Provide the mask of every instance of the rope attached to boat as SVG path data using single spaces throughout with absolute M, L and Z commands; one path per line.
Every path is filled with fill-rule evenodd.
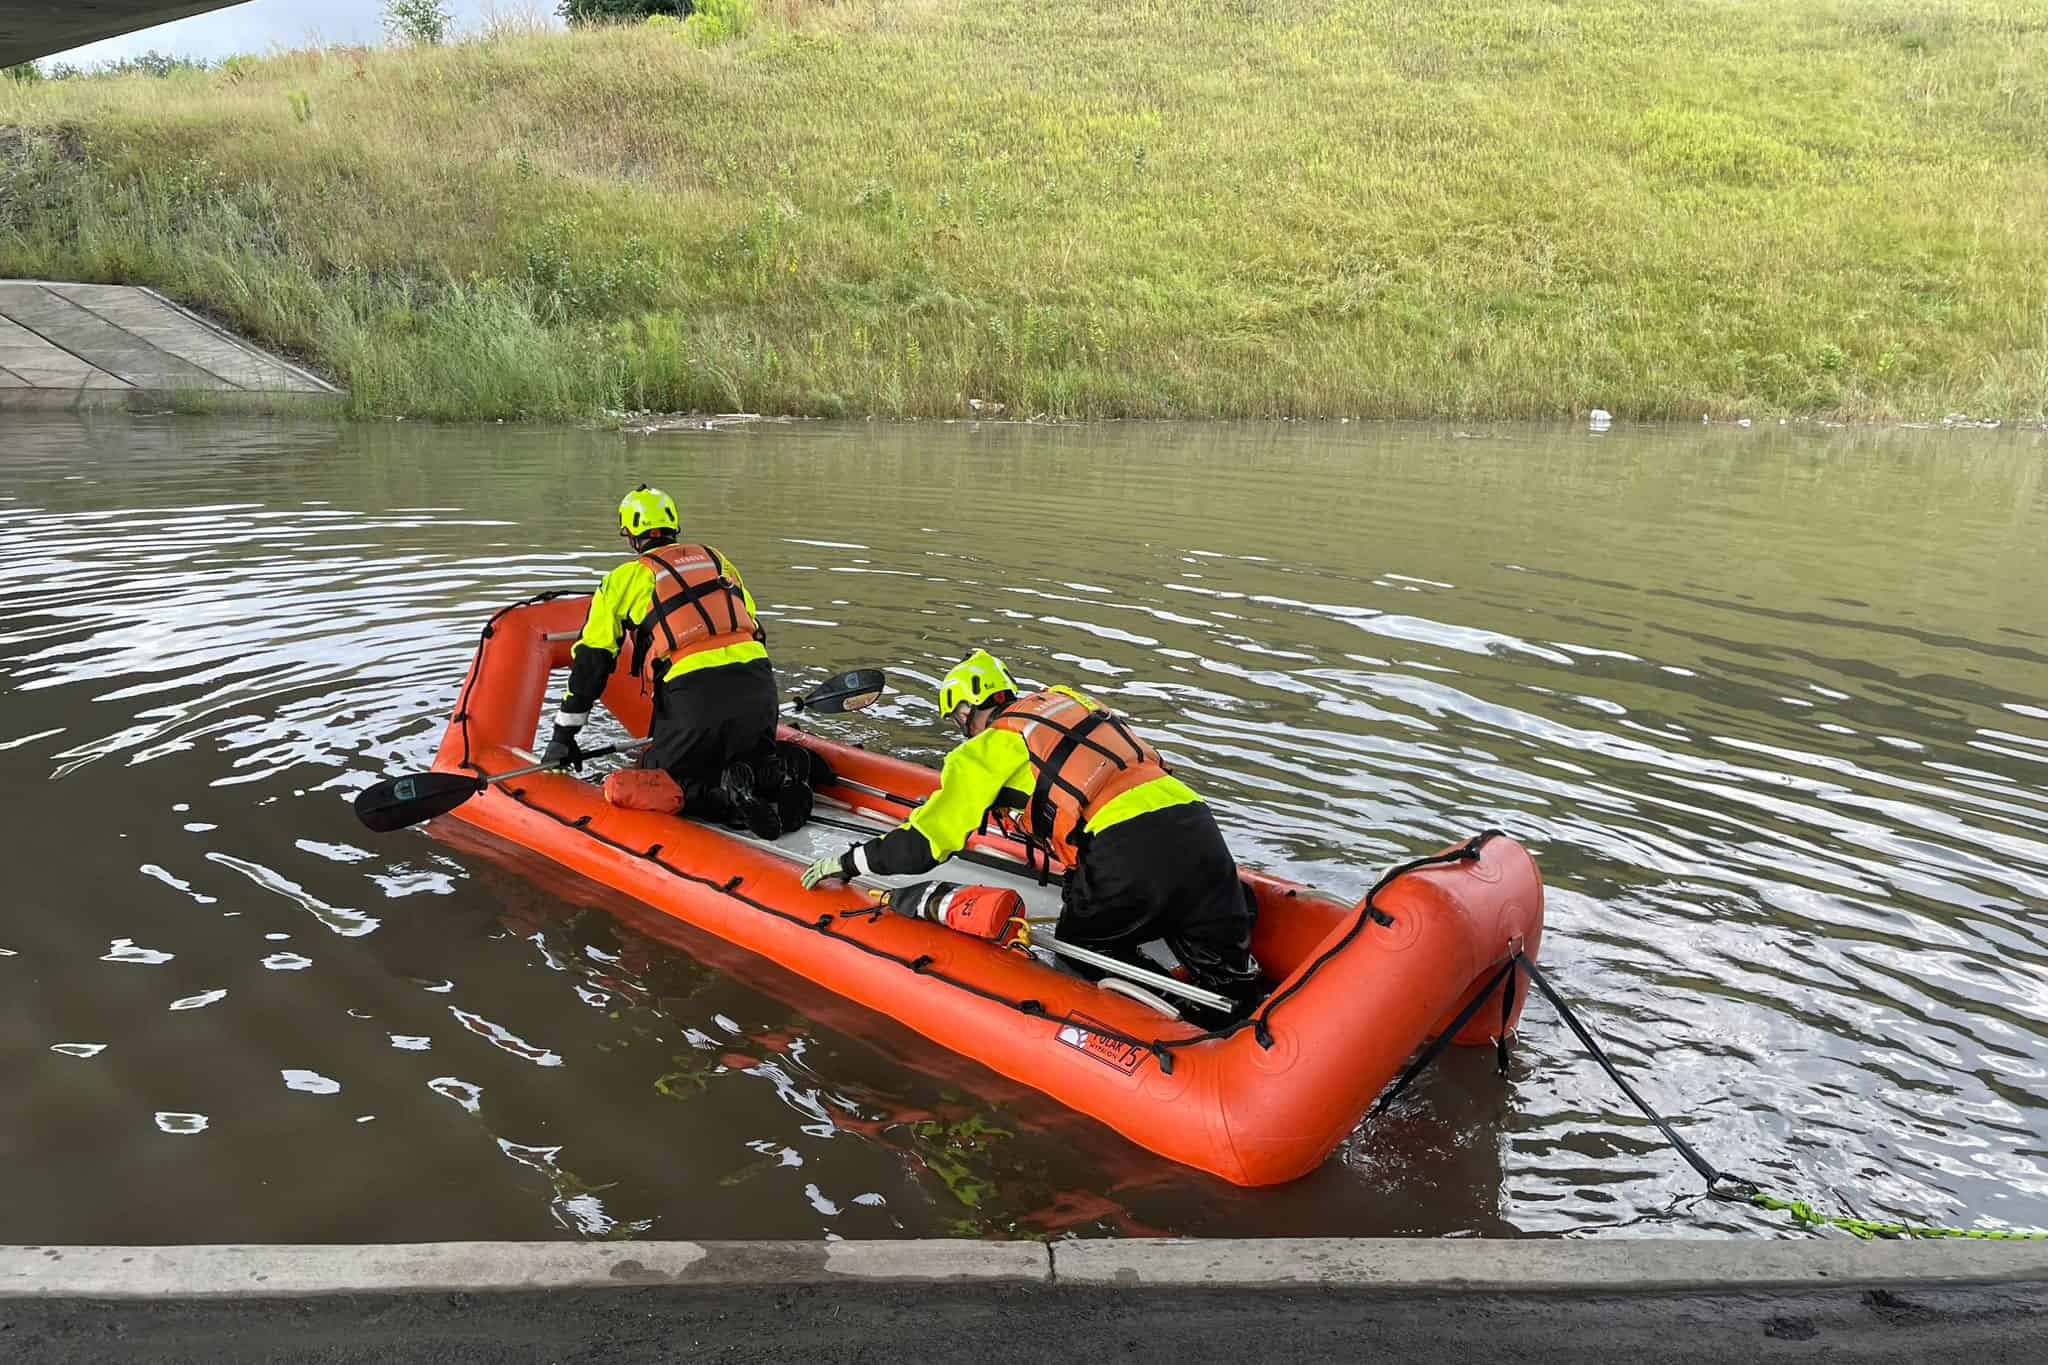
M 475 683 L 482 673 L 483 653 L 486 645 L 493 638 L 498 621 L 511 612 L 568 596 L 582 595 L 573 589 L 544 590 L 526 599 L 503 607 L 492 615 L 481 629 L 477 656 L 460 692 L 452 720 L 459 726 L 463 744 L 463 752 L 459 767 L 484 777 L 486 771 L 473 761 L 469 730 L 469 699 Z
M 1375 903 L 1378 894 L 1399 878 L 1427 867 L 1477 861 L 1486 842 L 1503 835 L 1501 830 L 1489 829 L 1446 851 L 1412 860 L 1390 869 L 1366 892 L 1346 933 L 1297 974 L 1288 985 L 1271 996 L 1246 1019 L 1220 1032 L 1224 1037 L 1240 1028 L 1250 1027 L 1260 1047 L 1268 1050 L 1274 1045 L 1269 1025 L 1272 1013 L 1356 939 L 1369 923 L 1390 928 L 1396 921 Z
M 1274 1011 L 1357 939 L 1369 923 L 1390 928 L 1395 920 L 1375 903 L 1375 897 L 1398 878 L 1427 867 L 1477 860 L 1484 844 L 1502 832 L 1490 829 L 1447 851 L 1401 864 L 1385 873 L 1366 894 L 1353 921 L 1341 937 L 1245 1019 L 1178 1038 L 1139 1038 L 1087 1017 L 1050 1013 L 1039 999 L 1014 999 L 967 980 L 933 969 L 931 955 L 902 956 L 841 930 L 841 922 L 874 923 L 872 918 L 852 922 L 831 914 L 801 915 L 743 893 L 739 875 L 720 880 L 694 873 L 660 857 L 662 844 L 641 851 L 591 828 L 588 814 L 571 818 L 529 797 L 525 788 L 500 786 L 499 790 L 527 808 L 675 878 L 776 918 L 831 937 L 877 959 L 1025 1015 L 1071 1026 L 1152 1055 L 1164 1075 L 1174 1074 L 1174 1050 L 1226 1039 L 1249 1027 L 1261 1049 L 1274 1046 L 1270 1023 Z M 499 620 L 511 612 L 577 593 L 571 590 L 549 590 L 501 609 L 482 628 L 478 652 L 452 718 L 462 733 L 462 768 L 480 775 L 485 771 L 473 761 L 469 727 L 469 698 Z

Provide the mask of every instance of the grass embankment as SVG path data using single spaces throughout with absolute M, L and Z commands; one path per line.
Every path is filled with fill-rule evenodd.
M 360 412 L 463 417 L 588 414 L 609 407 L 943 416 L 978 397 L 1025 416 L 1550 415 L 1601 405 L 1625 417 L 1750 413 L 2038 415 L 2048 403 L 2048 7 L 2005 0 L 1640 0 L 1110 0 L 853 0 L 828 8 L 790 1 L 735 40 L 701 48 L 671 29 L 496 35 L 445 48 L 293 52 L 210 72 L 0 86 L 1 274 L 148 282 L 314 360 L 349 384 Z

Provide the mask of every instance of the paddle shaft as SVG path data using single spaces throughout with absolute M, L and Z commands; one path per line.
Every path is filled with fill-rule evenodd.
M 835 785 L 876 797 L 898 805 L 914 808 L 917 802 L 893 792 L 855 780 L 835 774 L 831 785 Z
M 642 738 L 624 743 L 605 746 L 595 749 L 583 751 L 578 761 L 611 755 L 635 752 L 645 748 L 652 743 L 651 738 Z M 482 780 L 487 783 L 495 783 L 564 766 L 563 763 L 536 762 L 532 764 L 495 774 L 486 775 Z
M 1163 992 L 1172 993 L 1210 1008 L 1226 1011 L 1234 1009 L 1233 1002 L 1224 996 L 1105 954 L 1060 941 L 1050 932 L 1038 927 L 1056 917 L 1032 917 L 1032 945 L 1083 964 Z M 963 861 L 978 863 L 998 870 L 1013 871 L 1024 866 L 1021 861 L 964 849 L 953 856 Z M 814 814 L 809 822 L 858 833 L 869 833 L 869 828 L 852 822 Z M 838 778 L 837 785 L 885 796 L 893 795 L 854 781 Z
M 1065 943 L 1034 925 L 1031 934 L 1031 947 L 1044 948 L 1055 954 L 1164 993 L 1173 994 L 1213 1009 L 1229 1012 L 1235 1009 L 1233 1002 L 1223 995 L 1195 986 L 1164 973 L 1151 970 L 1096 951 Z
M 1010 873 L 1022 872 L 1031 873 L 1032 867 L 1023 859 L 975 847 L 968 847 L 952 855 L 959 860 Z M 810 818 L 809 823 L 863 835 L 871 838 L 887 832 L 886 828 L 840 819 L 827 815 L 814 813 Z M 837 779 L 833 785 L 856 787 L 861 785 Z
M 578 761 L 611 755 L 636 752 L 645 748 L 653 742 L 649 737 L 583 751 Z M 530 765 L 487 776 L 483 780 L 489 784 L 564 766 L 560 763 L 537 762 Z M 802 709 L 804 698 L 781 703 L 781 709 L 787 711 Z
M 580 751 L 567 760 L 551 762 L 545 758 L 507 771 L 474 776 L 438 771 L 400 775 L 371 785 L 358 793 L 353 804 L 357 819 L 374 832 L 390 833 L 448 813 L 492 785 L 524 776 L 574 766 L 587 759 L 633 753 L 647 748 L 653 741 L 647 737 Z M 884 694 L 888 680 L 880 670 L 860 669 L 839 674 L 777 709 L 837 714 L 862 709 Z

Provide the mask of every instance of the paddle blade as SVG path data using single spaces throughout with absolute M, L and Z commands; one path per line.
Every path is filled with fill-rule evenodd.
M 444 772 L 427 772 L 398 777 L 378 783 L 359 793 L 354 803 L 355 815 L 372 832 L 390 832 L 417 824 L 454 809 L 482 789 L 484 784 L 474 777 Z
M 857 669 L 831 677 L 795 701 L 795 710 L 829 713 L 861 710 L 882 697 L 887 685 L 886 675 L 878 669 Z

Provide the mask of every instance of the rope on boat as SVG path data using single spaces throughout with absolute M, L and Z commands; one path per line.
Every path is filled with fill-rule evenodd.
M 889 961 L 916 974 L 1028 1015 L 1085 1028 L 1094 1034 L 1143 1051 L 1154 1058 L 1163 1074 L 1172 1075 L 1176 1049 L 1227 1039 L 1249 1027 L 1262 1050 L 1275 1045 L 1269 1024 L 1274 1011 L 1372 925 L 1387 929 L 1396 921 L 1374 901 L 1377 894 L 1402 876 L 1432 866 L 1477 860 L 1485 842 L 1501 835 L 1501 830 L 1486 830 L 1453 849 L 1400 864 L 1383 875 L 1360 902 L 1353 922 L 1341 937 L 1245 1018 L 1179 1038 L 1139 1038 L 1093 1020 L 1052 1013 L 1037 999 L 1014 1000 L 975 983 L 932 968 L 931 956 L 906 957 L 882 948 L 842 929 L 838 916 L 802 916 L 744 893 L 738 875 L 722 880 L 699 875 L 660 857 L 660 843 L 644 851 L 618 842 L 589 827 L 589 816 L 573 818 L 546 807 L 518 787 L 502 787 L 497 789 L 529 809 L 680 880 L 689 882 L 747 907 L 827 935 L 871 957 Z M 483 657 L 496 633 L 497 622 L 512 611 L 574 594 L 573 590 L 549 590 L 496 611 L 481 630 L 478 652 L 452 718 L 462 735 L 461 769 L 482 773 L 474 760 L 469 728 L 469 696 L 483 669 Z

